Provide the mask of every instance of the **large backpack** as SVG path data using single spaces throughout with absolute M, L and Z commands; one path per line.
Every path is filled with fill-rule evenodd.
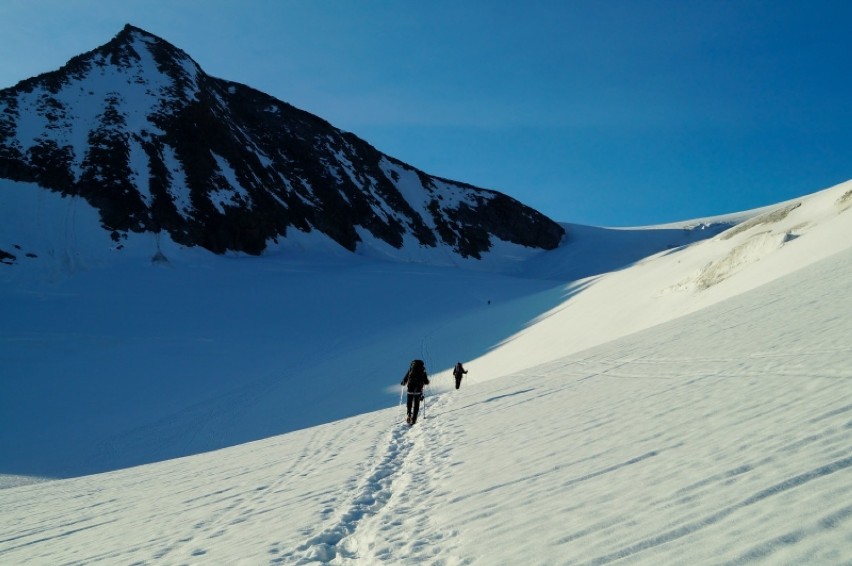
M 425 365 L 423 361 L 419 359 L 415 359 L 411 363 L 407 376 L 409 385 L 418 390 L 421 388 L 425 381 L 426 376 Z

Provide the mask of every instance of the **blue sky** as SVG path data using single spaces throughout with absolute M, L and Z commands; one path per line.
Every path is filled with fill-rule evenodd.
M 852 178 L 852 2 L 615 0 L 487 1 L 169 0 L 107 2 L 98 0 L 2 0 L 0 6 L 0 88 L 60 66 L 70 58 L 109 41 L 127 22 L 147 30 L 185 50 L 210 74 L 249 85 L 320 116 L 340 128 L 355 133 L 384 152 L 437 175 L 504 192 L 560 221 L 612 226 L 645 225 L 739 211 L 794 198 Z

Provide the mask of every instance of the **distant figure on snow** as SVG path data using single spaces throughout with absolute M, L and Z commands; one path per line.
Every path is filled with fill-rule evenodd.
M 421 400 L 423 396 L 423 386 L 430 384 L 427 374 L 424 362 L 418 359 L 414 359 L 400 384 L 404 386 L 407 385 L 407 424 L 411 425 L 415 424 L 418 416 Z
M 458 389 L 460 388 L 461 381 L 464 374 L 469 373 L 464 368 L 461 362 L 457 362 L 454 368 L 453 373 L 455 380 L 455 388 Z

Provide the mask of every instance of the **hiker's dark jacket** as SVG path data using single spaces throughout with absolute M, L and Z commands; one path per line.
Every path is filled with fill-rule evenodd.
M 421 393 L 425 385 L 430 383 L 428 379 L 425 367 L 413 365 L 407 372 L 400 385 L 407 385 L 408 393 Z

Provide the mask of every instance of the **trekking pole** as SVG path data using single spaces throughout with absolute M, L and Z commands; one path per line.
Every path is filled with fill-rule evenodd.
M 424 421 L 426 418 L 426 392 L 429 387 L 430 386 L 426 385 L 423 390 L 422 393 L 422 397 L 421 401 L 422 405 L 423 417 Z

